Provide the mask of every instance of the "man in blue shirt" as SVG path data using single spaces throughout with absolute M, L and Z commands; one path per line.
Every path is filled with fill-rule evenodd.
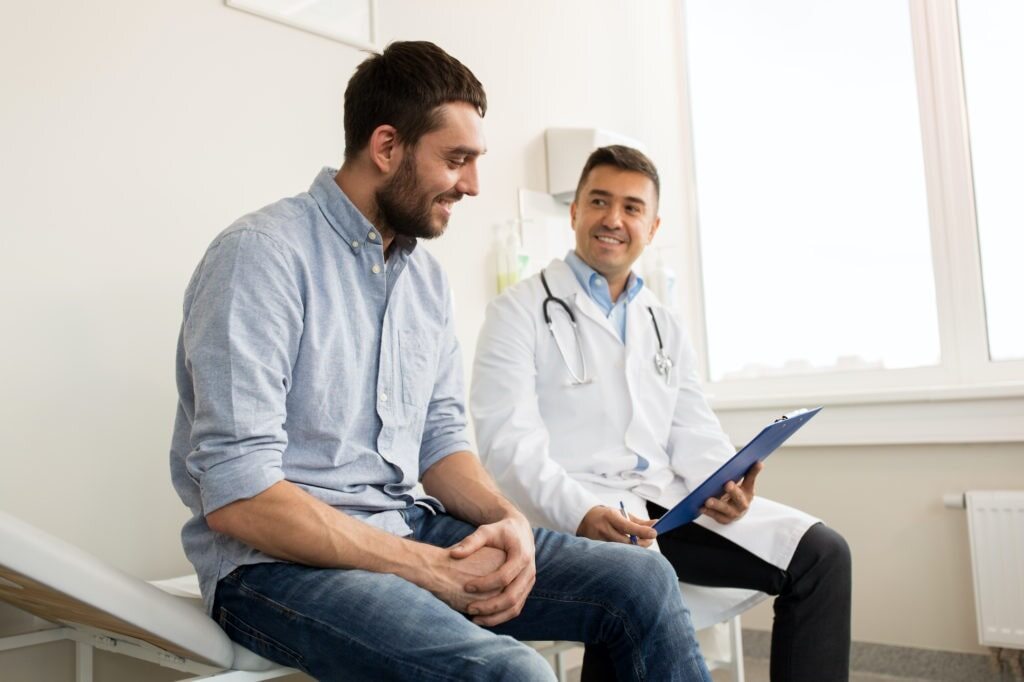
M 595 641 L 609 647 L 619 679 L 709 680 L 669 563 L 654 553 L 530 527 L 522 513 L 501 495 L 468 447 L 460 360 L 447 281 L 437 262 L 417 246 L 417 239 L 440 237 L 458 200 L 478 194 L 477 161 L 486 150 L 481 127 L 487 104 L 483 88 L 470 71 L 430 42 L 400 42 L 360 64 L 345 93 L 346 158 L 340 171 L 324 169 L 307 192 L 242 217 L 214 240 L 187 286 L 177 360 L 179 403 L 171 451 L 173 485 L 194 514 L 181 533 L 186 553 L 196 568 L 207 609 L 234 640 L 272 660 L 304 670 L 318 679 L 546 679 L 553 671 L 522 639 Z

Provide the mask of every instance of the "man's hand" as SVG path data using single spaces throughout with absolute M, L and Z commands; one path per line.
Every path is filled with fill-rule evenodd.
M 764 468 L 763 462 L 758 462 L 749 469 L 739 485 L 730 481 L 726 486 L 726 492 L 719 498 L 709 498 L 701 509 L 701 512 L 719 523 L 728 524 L 741 518 L 746 512 L 754 498 L 755 481 L 757 476 Z
M 496 522 L 479 526 L 476 531 L 466 537 L 449 551 L 449 556 L 456 561 L 465 560 L 488 548 L 502 551 L 505 560 L 485 574 L 481 574 L 465 583 L 464 588 L 466 592 L 476 595 L 476 601 L 469 603 L 466 610 L 473 618 L 473 622 L 482 626 L 494 626 L 512 619 L 519 615 L 535 582 L 536 574 L 534 537 L 528 521 L 518 512 Z
M 638 546 L 649 547 L 657 536 L 657 532 L 652 527 L 656 520 L 641 519 L 631 515 L 629 519 L 623 516 L 620 511 L 604 506 L 595 506 L 586 513 L 577 530 L 576 535 L 596 540 L 629 543 L 629 535 L 635 535 L 638 539 Z
M 421 585 L 454 609 L 463 613 L 469 613 L 470 604 L 480 600 L 482 596 L 491 597 L 499 595 L 501 590 L 495 590 L 482 595 L 478 592 L 467 592 L 465 588 L 466 584 L 478 578 L 490 575 L 506 563 L 506 552 L 492 547 L 483 547 L 463 558 L 459 559 L 452 558 L 450 551 L 443 549 L 431 553 L 431 558 L 428 562 L 430 578 Z

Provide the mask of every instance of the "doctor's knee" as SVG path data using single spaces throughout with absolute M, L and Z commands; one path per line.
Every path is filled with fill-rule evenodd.
M 816 573 L 835 583 L 849 584 L 852 576 L 852 556 L 848 543 L 840 533 L 820 522 L 809 529 L 799 544 L 790 566 L 800 566 L 807 574 Z

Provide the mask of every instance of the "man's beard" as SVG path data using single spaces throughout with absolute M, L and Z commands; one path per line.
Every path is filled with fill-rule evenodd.
M 431 221 L 434 201 L 424 196 L 418 181 L 416 165 L 411 154 L 406 154 L 393 178 L 375 194 L 378 217 L 385 227 L 395 234 L 413 238 L 431 239 L 441 236 L 447 224 L 435 228 Z

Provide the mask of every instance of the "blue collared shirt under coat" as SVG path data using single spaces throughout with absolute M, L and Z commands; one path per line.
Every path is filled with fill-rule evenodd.
M 615 303 L 611 299 L 607 279 L 584 262 L 574 251 L 570 249 L 564 260 L 575 275 L 581 286 L 607 317 L 613 328 L 618 332 L 620 340 L 625 341 L 627 306 L 636 296 L 643 287 L 643 279 L 630 271 L 623 291 Z
M 239 566 L 274 559 L 210 529 L 204 516 L 232 502 L 252 497 L 285 479 L 331 506 L 393 534 L 410 533 L 400 511 L 417 501 L 412 491 L 424 471 L 451 453 L 469 449 L 461 362 L 448 283 L 438 263 L 412 239 L 396 238 L 386 263 L 379 233 L 335 184 L 333 169 L 322 170 L 308 192 L 275 203 L 239 219 L 213 241 L 187 287 L 177 355 L 178 408 L 170 456 L 173 484 L 194 515 L 181 531 L 186 554 L 196 568 L 208 610 L 218 580 Z M 420 498 L 421 503 L 441 508 L 433 498 Z

